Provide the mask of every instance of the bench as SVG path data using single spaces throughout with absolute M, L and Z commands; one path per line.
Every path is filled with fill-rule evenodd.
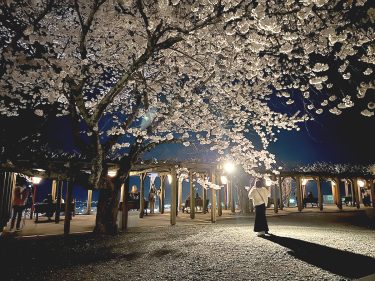
M 305 197 L 307 198 L 303 198 L 303 206 L 306 208 L 307 203 L 310 203 L 312 208 L 314 204 L 317 206 L 318 206 L 318 198 L 312 197 Z
M 139 211 L 140 207 L 140 200 L 138 199 L 131 199 L 127 201 L 127 209 L 130 210 L 135 210 Z M 147 215 L 147 211 L 149 203 L 150 202 L 144 199 L 144 210 L 146 215 Z M 122 210 L 123 206 L 121 205 L 124 203 L 120 202 L 119 206 L 119 210 Z
M 353 205 L 353 201 L 351 196 L 346 196 L 342 198 L 341 199 L 342 201 L 347 207 L 350 203 L 351 207 Z
M 34 213 L 36 217 L 35 222 L 37 223 L 39 220 L 39 214 L 44 214 L 48 215 L 49 218 L 53 216 L 53 215 L 56 211 L 57 207 L 57 203 L 35 203 L 34 206 Z M 70 212 L 72 212 L 74 217 L 75 215 L 75 202 L 74 202 L 70 204 Z M 60 206 L 60 213 L 65 213 L 65 209 L 66 203 L 61 203 Z
M 208 211 L 208 209 L 209 199 L 206 199 L 205 210 L 203 210 L 203 200 L 200 198 L 195 198 L 195 210 L 197 211 L 198 208 L 204 212 L 202 213 L 207 213 Z M 182 208 L 182 212 L 184 213 L 186 209 L 186 213 L 189 213 L 190 207 L 190 198 L 185 201 L 185 205 Z

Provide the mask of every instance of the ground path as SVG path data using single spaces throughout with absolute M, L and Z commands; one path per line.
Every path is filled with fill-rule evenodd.
M 204 216 L 198 217 L 195 223 L 182 216 L 175 226 L 162 223 L 156 224 L 153 216 L 149 216 L 141 223 L 154 222 L 147 226 L 131 227 L 128 232 L 114 237 L 98 237 L 88 233 L 64 238 L 60 236 L 47 237 L 36 239 L 15 239 L 8 237 L 0 240 L 1 280 L 193 280 L 351 280 L 375 274 L 375 251 L 374 208 L 364 211 L 329 212 L 321 213 L 315 211 L 299 213 L 285 211 L 281 214 L 268 216 L 271 233 L 275 234 L 265 239 L 253 236 L 252 228 L 254 216 L 226 215 L 215 224 L 208 223 Z M 167 215 L 157 218 L 162 221 L 169 219 Z

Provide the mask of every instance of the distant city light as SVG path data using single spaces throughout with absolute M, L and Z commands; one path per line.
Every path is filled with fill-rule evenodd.
M 226 162 L 224 165 L 224 169 L 227 173 L 231 174 L 234 170 L 235 169 L 235 165 L 231 162 Z
M 32 177 L 32 183 L 35 184 L 39 184 L 42 179 L 43 178 L 37 177 Z

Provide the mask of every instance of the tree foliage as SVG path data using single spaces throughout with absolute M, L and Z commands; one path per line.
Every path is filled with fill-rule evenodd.
M 0 115 L 5 116 L 17 116 L 22 110 L 31 110 L 41 118 L 68 115 L 75 121 L 74 132 L 76 144 L 82 154 L 92 162 L 91 181 L 97 186 L 101 176 L 106 175 L 105 162 L 117 160 L 120 164 L 119 177 L 126 176 L 130 166 L 143 153 L 162 143 L 179 142 L 186 146 L 196 143 L 208 145 L 222 155 L 230 155 L 251 174 L 258 166 L 270 170 L 276 158 L 266 150 L 270 141 L 275 141 L 280 130 L 297 130 L 300 123 L 311 119 L 325 110 L 338 115 L 361 99 L 362 115 L 373 117 L 375 105 L 368 93 L 374 90 L 374 8 L 364 0 L 352 1 L 306 0 L 301 1 L 185 0 L 93 0 L 89 1 L 67 0 L 9 0 L 0 5 L 0 96 Z M 252 140 L 251 136 L 257 136 L 263 145 L 257 147 Z M 286 105 L 286 109 L 278 110 L 272 105 L 276 102 Z M 302 104 L 301 108 L 293 107 L 293 103 Z

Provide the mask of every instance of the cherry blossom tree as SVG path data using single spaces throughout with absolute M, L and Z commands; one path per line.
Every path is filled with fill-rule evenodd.
M 9 0 L 0 5 L 0 76 L 0 114 L 5 117 L 16 116 L 25 110 L 31 110 L 42 119 L 54 115 L 61 116 L 68 115 L 74 122 L 74 137 L 82 157 L 91 162 L 90 181 L 92 185 L 105 191 L 103 206 L 98 208 L 96 231 L 101 232 L 116 232 L 115 218 L 120 186 L 128 175 L 132 165 L 144 153 L 163 143 L 179 142 L 186 146 L 196 143 L 207 145 L 225 158 L 227 154 L 249 173 L 256 173 L 256 168 L 272 169 L 276 157 L 267 151 L 269 143 L 276 140 L 279 130 L 298 130 L 300 123 L 311 119 L 325 110 L 338 115 L 346 108 L 353 107 L 356 101 L 363 107 L 361 114 L 371 118 L 374 114 L 375 104 L 368 93 L 374 90 L 373 68 L 374 60 L 374 8 L 364 0 L 354 1 L 305 0 L 301 1 L 185 0 L 93 0 L 89 1 L 67 0 Z M 119 168 L 114 178 L 107 178 L 107 165 L 109 161 L 117 163 Z M 276 102 L 285 104 L 288 110 L 279 111 L 272 105 Z M 254 145 L 251 136 L 259 138 L 261 146 Z M 302 108 L 293 107 L 292 103 L 300 103 Z

